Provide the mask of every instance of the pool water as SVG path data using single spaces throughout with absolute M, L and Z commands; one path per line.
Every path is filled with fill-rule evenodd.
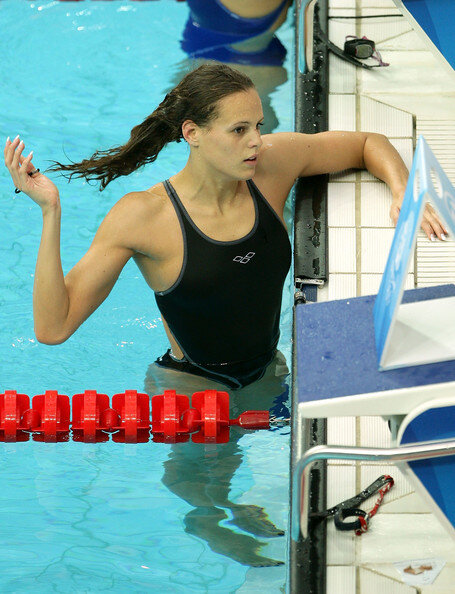
M 137 445 L 113 443 L 87 444 L 73 442 L 50 444 L 34 442 L 0 444 L 0 592 L 229 592 L 284 591 L 285 565 L 252 568 L 247 564 L 253 549 L 264 558 L 285 560 L 286 537 L 256 537 L 229 522 L 237 512 L 262 516 L 255 506 L 263 507 L 273 525 L 287 530 L 289 435 L 287 428 L 247 433 L 236 443 L 224 445 L 170 445 L 151 442 Z M 24 154 L 34 149 L 34 165 L 44 170 L 53 159 L 63 162 L 82 160 L 98 150 L 125 143 L 132 127 L 144 119 L 190 67 L 177 41 L 187 18 L 187 4 L 166 0 L 155 2 L 114 1 L 110 2 L 22 2 L 3 0 L 0 4 L 2 70 L 4 74 L 0 105 L 3 116 L 0 126 L 3 142 L 20 134 L 26 144 Z M 142 391 L 148 366 L 167 348 L 164 328 L 152 294 L 132 260 L 127 264 L 109 297 L 66 343 L 54 347 L 37 343 L 33 331 L 32 288 L 42 220 L 39 208 L 23 194 L 16 195 L 6 167 L 0 170 L 2 214 L 0 249 L 0 393 L 9 388 L 32 396 L 51 388 L 70 396 L 90 388 L 111 396 L 127 389 Z M 83 256 L 104 216 L 116 201 L 128 191 L 145 189 L 184 167 L 188 153 L 183 143 L 167 146 L 156 162 L 125 178 L 116 179 L 101 194 L 96 185 L 75 179 L 69 184 L 62 176 L 51 174 L 59 188 L 62 202 L 62 261 L 65 274 Z M 269 121 L 276 119 L 275 132 L 293 129 L 292 77 L 281 71 L 257 85 L 266 98 Z M 186 488 L 206 495 L 214 486 L 203 483 L 221 449 L 226 466 L 232 462 L 233 476 L 214 473 L 215 488 L 223 488 L 234 505 L 217 513 L 210 507 L 208 522 L 191 514 L 195 509 L 185 498 Z M 291 365 L 291 284 L 288 278 L 284 294 L 280 348 Z M 286 71 L 293 72 L 292 14 L 278 35 L 288 49 Z M 207 545 L 207 528 L 219 533 L 221 553 Z M 169 490 L 170 476 L 177 484 Z

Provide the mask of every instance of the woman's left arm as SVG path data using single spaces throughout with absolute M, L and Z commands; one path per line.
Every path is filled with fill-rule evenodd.
M 280 133 L 263 136 L 262 158 L 270 173 L 273 168 L 282 175 L 285 170 L 293 180 L 297 178 L 329 173 L 333 173 L 349 169 L 366 169 L 377 178 L 385 182 L 392 192 L 391 218 L 395 225 L 397 222 L 409 174 L 405 164 L 397 151 L 383 134 L 363 132 L 330 131 L 311 135 L 296 133 Z M 426 205 L 422 227 L 430 239 L 436 236 L 444 240 L 447 231 L 431 206 Z

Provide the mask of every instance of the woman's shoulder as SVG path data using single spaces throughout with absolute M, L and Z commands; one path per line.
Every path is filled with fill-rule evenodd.
M 156 215 L 167 206 L 168 202 L 166 191 L 162 182 L 160 182 L 145 190 L 132 191 L 124 195 L 115 205 L 118 209 L 131 211 L 134 215 L 143 215 L 147 213 Z
M 136 225 L 146 221 L 149 224 L 167 213 L 169 209 L 170 203 L 162 183 L 158 183 L 148 189 L 144 190 L 132 191 L 126 194 L 117 201 L 112 208 L 109 214 L 116 218 L 118 218 L 125 222 Z
M 294 184 L 297 174 L 300 148 L 299 137 L 298 133 L 286 132 L 279 132 L 262 136 L 262 145 L 259 152 L 258 164 L 256 170 L 254 180 L 256 180 L 265 188 L 266 192 L 279 195 L 280 202 L 283 196 L 287 195 Z
M 146 190 L 134 191 L 127 193 L 116 202 L 107 214 L 104 221 L 117 236 L 127 239 L 133 249 L 139 251 L 145 240 L 148 244 L 152 236 L 159 241 L 169 222 L 172 207 L 161 182 Z

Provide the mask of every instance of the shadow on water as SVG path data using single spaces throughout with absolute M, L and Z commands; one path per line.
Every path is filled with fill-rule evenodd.
M 280 565 L 284 562 L 259 555 L 259 550 L 267 541 L 259 540 L 283 536 L 284 532 L 269 520 L 263 508 L 255 505 L 243 505 L 234 503 L 229 496 L 232 478 L 243 461 L 243 452 L 238 442 L 246 430 L 231 426 L 230 441 L 224 444 L 198 444 L 190 442 L 174 444 L 164 465 L 163 485 L 194 508 L 183 519 L 185 532 L 205 540 L 213 551 L 226 556 L 244 565 L 258 567 Z M 284 356 L 278 352 L 275 360 L 270 364 L 263 378 L 242 389 L 230 391 L 230 418 L 234 418 L 246 410 L 271 410 L 275 416 L 288 415 L 287 403 L 289 392 L 287 381 L 289 373 Z M 148 369 L 145 381 L 145 389 L 150 395 L 159 394 L 171 387 L 179 393 L 189 395 L 205 389 L 227 390 L 221 384 L 192 375 L 164 368 L 151 364 Z M 231 528 L 219 524 L 228 524 Z

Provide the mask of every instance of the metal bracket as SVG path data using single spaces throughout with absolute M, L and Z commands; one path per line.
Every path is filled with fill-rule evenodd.
M 314 293 L 313 288 L 317 289 L 318 286 L 322 286 L 325 284 L 325 280 L 321 279 L 317 279 L 303 278 L 297 277 L 295 280 L 295 284 L 294 303 L 305 303 L 308 301 L 305 289 L 306 286 L 310 288 L 312 293 Z

